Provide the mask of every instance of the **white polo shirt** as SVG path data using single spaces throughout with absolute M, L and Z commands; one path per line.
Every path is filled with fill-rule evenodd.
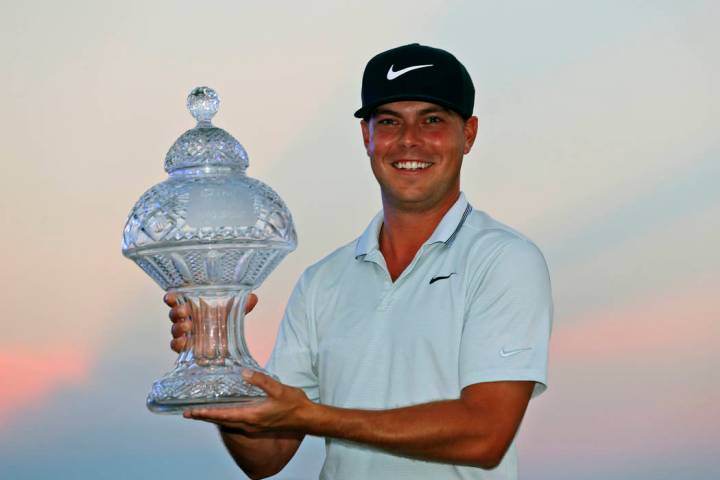
M 377 241 L 383 217 L 381 211 L 358 239 L 342 247 L 310 267 L 302 274 L 289 300 L 268 367 L 283 383 L 302 388 L 312 400 L 339 407 L 367 409 L 387 409 L 445 399 L 457 399 L 465 385 L 502 380 L 528 380 L 536 382 L 533 397 L 545 390 L 548 346 L 553 311 L 549 276 L 545 260 L 536 246 L 521 234 L 472 208 L 462 194 L 396 281 L 392 282 Z M 491 470 L 416 460 L 391 454 L 361 444 L 328 438 L 321 479 L 516 479 L 515 442 L 497 468 Z

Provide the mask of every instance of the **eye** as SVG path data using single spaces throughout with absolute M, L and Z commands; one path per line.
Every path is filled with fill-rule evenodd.
M 435 115 L 431 115 L 427 117 L 426 118 L 426 123 L 438 123 L 442 122 L 442 118 L 439 116 Z
M 378 119 L 376 123 L 379 125 L 393 125 L 397 122 L 392 118 L 385 117 L 387 118 L 382 118 Z

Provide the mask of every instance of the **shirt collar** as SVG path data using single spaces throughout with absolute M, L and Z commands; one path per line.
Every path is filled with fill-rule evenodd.
M 441 242 L 448 246 L 452 244 L 456 236 L 472 209 L 465 197 L 463 192 L 460 192 L 459 198 L 455 203 L 446 213 L 430 237 L 424 244 L 425 245 Z M 381 210 L 372 220 L 361 236 L 357 239 L 355 253 L 356 258 L 379 249 L 378 237 L 383 221 L 383 211 Z

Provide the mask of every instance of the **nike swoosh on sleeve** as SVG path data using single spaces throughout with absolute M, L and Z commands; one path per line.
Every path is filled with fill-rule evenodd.
M 532 349 L 532 347 L 528 347 L 509 350 L 505 350 L 503 346 L 499 352 L 501 357 L 506 357 L 514 355 L 520 353 L 524 351 L 527 351 Z

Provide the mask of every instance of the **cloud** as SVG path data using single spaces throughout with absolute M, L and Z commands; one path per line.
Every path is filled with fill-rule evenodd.
M 716 289 L 690 286 L 673 294 L 659 294 L 591 313 L 573 323 L 562 322 L 556 323 L 551 344 L 549 389 L 547 393 L 530 407 L 521 436 L 521 450 L 531 463 L 545 464 L 548 472 L 560 467 L 564 472 L 581 470 L 587 461 L 639 465 L 660 458 L 694 458 L 713 451 L 720 440 L 720 422 L 716 400 L 720 394 L 717 382 L 707 381 L 717 375 L 713 369 L 720 359 L 715 343 L 720 336 L 720 304 Z
M 552 353 L 554 360 L 560 363 L 577 362 L 602 366 L 609 362 L 618 363 L 629 361 L 647 363 L 689 361 L 703 357 L 718 356 L 710 339 L 720 337 L 720 302 L 715 289 L 693 289 L 673 294 L 666 293 L 618 306 L 611 306 L 601 311 L 592 312 L 583 318 L 573 319 L 573 324 L 557 325 L 552 343 Z
M 6 345 L 0 353 L 0 385 L 4 385 L 3 392 L 0 396 L 0 427 L 11 420 L 15 414 L 27 408 L 39 405 L 56 390 L 64 386 L 81 384 L 89 381 L 90 363 L 90 353 L 76 348 L 39 348 L 35 345 L 26 347 L 16 346 L 11 347 Z

